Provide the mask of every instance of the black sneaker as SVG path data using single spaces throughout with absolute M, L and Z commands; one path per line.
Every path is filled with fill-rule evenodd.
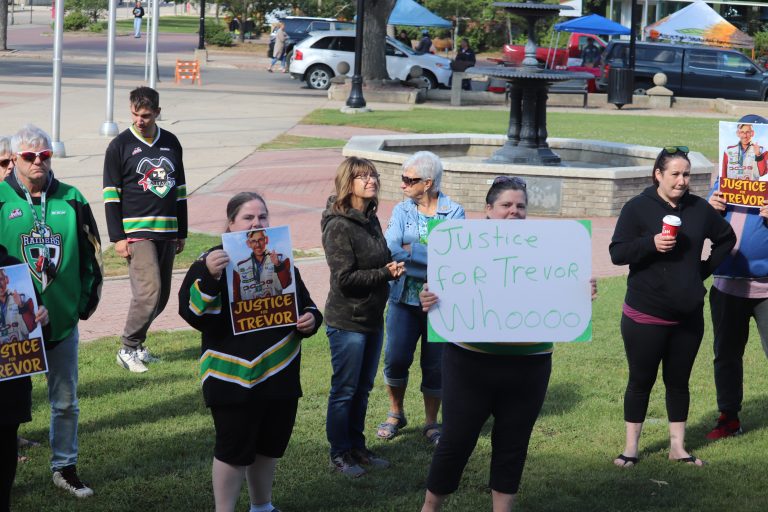
M 67 491 L 71 494 L 79 498 L 84 498 L 92 496 L 94 494 L 93 490 L 81 481 L 78 477 L 75 464 L 53 472 L 53 483 L 58 487 Z
M 352 449 L 351 454 L 352 458 L 359 464 L 378 469 L 388 468 L 390 466 L 390 462 L 383 458 L 379 457 L 371 451 L 367 449 Z
M 361 476 L 366 473 L 366 472 L 351 455 L 351 452 L 345 452 L 345 453 L 331 457 L 330 464 L 332 469 L 352 478 L 356 478 Z

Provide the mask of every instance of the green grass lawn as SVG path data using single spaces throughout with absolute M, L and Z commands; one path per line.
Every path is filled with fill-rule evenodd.
M 189 233 L 184 250 L 181 254 L 177 255 L 174 262 L 174 269 L 188 269 L 191 265 L 193 261 L 199 257 L 201 253 L 216 245 L 221 244 L 221 237 L 198 233 Z M 108 276 L 127 275 L 127 265 L 124 258 L 117 255 L 114 249 L 114 245 L 103 251 L 103 260 L 105 275 Z
M 159 32 L 174 33 L 198 33 L 200 20 L 198 16 L 161 16 L 158 21 Z M 116 29 L 120 32 L 133 32 L 133 18 L 118 20 L 116 24 Z M 144 34 L 146 30 L 146 17 L 142 26 L 142 33 Z
M 303 149 L 341 148 L 346 144 L 347 140 L 326 138 L 298 136 L 286 134 L 281 134 L 274 139 L 261 145 L 258 149 L 263 150 L 280 150 Z
M 672 145 L 688 145 L 692 151 L 698 151 L 711 160 L 716 160 L 718 155 L 718 119 L 687 117 L 666 117 L 602 114 L 583 114 L 547 112 L 547 125 L 549 137 L 560 137 L 584 139 L 595 139 L 660 147 Z M 305 124 L 346 125 L 419 133 L 504 133 L 508 124 L 509 114 L 507 110 L 437 109 L 416 108 L 410 111 L 378 111 L 358 116 L 351 116 L 332 109 L 316 110 L 301 121 Z
M 519 511 L 762 511 L 766 509 L 763 469 L 768 446 L 768 373 L 758 338 L 753 332 L 745 359 L 745 393 L 743 419 L 746 435 L 713 443 L 703 440 L 717 415 L 711 364 L 712 331 L 707 330 L 691 381 L 691 408 L 687 447 L 710 464 L 701 469 L 667 461 L 668 438 L 663 390 L 660 378 L 652 396 L 637 468 L 619 469 L 610 463 L 623 447 L 622 398 L 628 372 L 618 325 L 626 279 L 622 277 L 599 280 L 600 297 L 594 303 L 594 341 L 556 347 L 548 397 L 533 434 L 520 494 Z M 78 502 L 52 486 L 46 444 L 26 452 L 32 459 L 19 467 L 13 498 L 13 511 L 213 511 L 210 471 L 213 439 L 213 423 L 203 404 L 197 372 L 199 337 L 194 331 L 151 334 L 148 345 L 163 358 L 145 374 L 130 374 L 116 364 L 117 336 L 80 346 L 80 474 L 95 490 L 95 497 Z M 420 434 L 424 418 L 418 391 L 420 372 L 415 367 L 406 399 L 409 424 L 394 441 L 384 442 L 375 439 L 375 425 L 384 420 L 388 404 L 380 372 L 370 399 L 367 430 L 370 447 L 392 461 L 393 466 L 352 481 L 328 471 L 324 422 L 331 371 L 327 339 L 322 333 L 303 343 L 302 378 L 304 393 L 290 446 L 278 469 L 273 502 L 284 511 L 416 511 L 421 505 L 431 450 Z M 487 487 L 491 440 L 488 424 L 467 467 L 459 490 L 448 501 L 447 511 L 491 510 Z M 43 376 L 34 381 L 33 422 L 22 426 L 21 435 L 43 441 L 47 438 L 49 416 Z M 247 498 L 244 490 L 238 510 L 247 510 Z

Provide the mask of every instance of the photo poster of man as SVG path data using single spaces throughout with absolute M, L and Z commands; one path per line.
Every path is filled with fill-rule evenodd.
M 294 270 L 292 263 L 292 245 L 288 225 L 222 234 L 223 248 L 229 256 L 230 261 L 226 269 L 227 283 L 230 299 L 230 309 L 234 335 L 266 329 L 296 324 L 298 316 Z
M 768 154 L 765 153 L 768 142 L 768 124 L 726 122 L 720 121 L 719 126 L 719 189 L 724 194 L 726 203 L 751 207 L 762 207 L 764 198 L 768 198 Z
M 42 333 L 42 327 L 35 322 L 35 314 L 38 307 L 33 283 L 26 263 L 0 267 L 0 381 L 13 379 L 34 374 L 47 372 L 47 364 Z

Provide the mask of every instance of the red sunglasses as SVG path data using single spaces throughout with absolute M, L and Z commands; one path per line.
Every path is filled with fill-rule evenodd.
M 21 157 L 25 161 L 32 163 L 39 157 L 40 161 L 44 162 L 51 158 L 52 152 L 49 148 L 38 152 L 30 151 L 17 152 L 17 155 Z

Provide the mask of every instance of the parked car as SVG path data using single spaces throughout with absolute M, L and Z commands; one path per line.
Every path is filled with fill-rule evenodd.
M 666 74 L 668 80 L 666 86 L 678 96 L 757 100 L 768 100 L 768 73 L 739 51 L 725 48 L 687 45 L 637 42 L 636 48 L 634 87 L 635 94 L 643 94 L 653 86 L 653 76 L 660 72 Z M 629 41 L 612 41 L 603 54 L 603 72 L 598 84 L 598 90 L 606 90 L 611 69 L 617 67 L 626 67 L 629 62 Z
M 333 18 L 287 16 L 279 19 L 279 21 L 285 24 L 285 31 L 288 37 L 286 41 L 286 54 L 290 55 L 295 45 L 308 37 L 312 31 L 347 30 L 355 30 L 355 23 L 339 21 Z M 273 57 L 274 39 L 274 31 L 270 36 L 270 40 L 268 52 L 269 57 Z
M 351 71 L 354 67 L 355 34 L 347 31 L 331 31 L 314 33 L 296 46 L 289 70 L 292 77 L 306 82 L 309 87 L 315 89 L 326 89 L 330 87 L 331 79 L 336 75 L 338 65 L 342 62 L 348 62 Z M 418 54 L 411 48 L 388 36 L 386 36 L 386 54 L 387 70 L 390 78 L 404 81 L 413 78 L 414 67 L 418 66 L 422 68 L 421 78 L 426 88 L 447 87 L 452 73 L 449 59 L 430 54 Z

